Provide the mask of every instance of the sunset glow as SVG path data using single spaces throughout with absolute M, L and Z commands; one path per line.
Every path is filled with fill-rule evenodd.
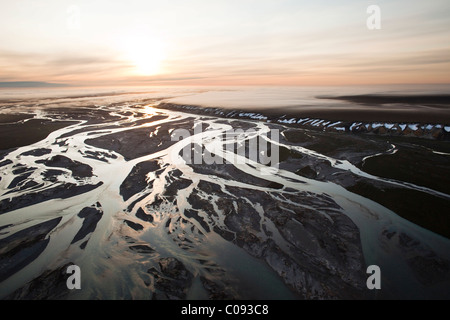
M 0 13 L 0 26 L 3 31 L 0 35 L 0 81 L 43 81 L 79 85 L 148 85 L 327 85 L 413 83 L 450 83 L 450 16 L 450 2 L 443 0 L 430 2 L 400 0 L 369 3 L 352 0 L 338 1 L 242 1 L 139 1 L 58 1 L 54 0 L 36 1 L 2 2 Z M 369 4 L 377 4 L 381 13 L 381 28 L 372 30 L 367 27 Z
M 141 35 L 139 36 L 135 36 L 131 35 L 129 38 L 123 41 L 123 47 L 121 48 L 124 53 L 124 58 L 130 62 L 135 68 L 136 75 L 146 76 L 159 75 L 162 71 L 162 64 L 165 57 L 164 54 L 164 49 L 161 40 L 155 37 Z

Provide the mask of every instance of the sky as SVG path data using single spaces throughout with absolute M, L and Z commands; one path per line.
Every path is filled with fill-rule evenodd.
M 324 85 L 436 83 L 450 83 L 450 1 L 382 0 L 305 1 L 301 0 L 120 0 L 0 0 L 0 82 L 17 81 L 42 81 L 75 85 Z M 368 29 L 367 20 L 374 21 L 374 12 L 366 12 L 369 5 L 376 5 L 380 10 L 379 29 Z

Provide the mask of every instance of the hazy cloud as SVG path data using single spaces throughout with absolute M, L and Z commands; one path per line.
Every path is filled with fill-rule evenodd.
M 92 82 L 135 81 L 197 82 L 202 80 L 233 83 L 233 79 L 250 82 L 272 81 L 289 84 L 303 84 L 314 79 L 314 84 L 360 82 L 372 78 L 379 81 L 384 73 L 384 81 L 416 81 L 425 70 L 428 76 L 427 81 L 450 81 L 450 74 L 445 78 L 442 73 L 449 63 L 450 5 L 449 0 L 436 0 L 429 2 L 414 0 L 378 0 L 382 15 L 382 29 L 373 31 L 366 28 L 367 3 L 355 0 L 332 1 L 328 0 L 315 1 L 287 0 L 278 1 L 262 0 L 173 1 L 135 0 L 129 2 L 80 0 L 75 3 L 80 7 L 80 28 L 75 30 L 67 29 L 67 8 L 74 3 L 67 1 L 45 0 L 24 2 L 5 2 L 0 13 L 0 28 L 5 31 L 0 34 L 0 78 L 7 80 L 34 80 L 79 82 L 87 79 Z M 147 75 L 142 72 L 152 61 L 159 66 L 157 74 Z M 163 54 L 155 55 L 160 41 Z M 358 77 L 364 73 L 364 80 Z

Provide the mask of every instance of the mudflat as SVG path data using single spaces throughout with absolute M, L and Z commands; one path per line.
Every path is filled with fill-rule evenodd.
M 0 297 L 9 299 L 88 298 L 118 299 L 126 287 L 138 299 L 288 299 L 447 298 L 450 275 L 450 232 L 447 213 L 450 201 L 448 156 L 450 152 L 449 142 L 415 137 L 373 135 L 305 129 L 277 122 L 240 117 L 229 118 L 204 108 L 182 111 L 177 106 L 149 101 L 131 102 L 124 104 L 45 109 L 45 117 L 24 118 L 19 113 L 4 125 L 5 133 L 14 143 L 4 142 L 0 164 L 0 230 L 2 234 L 0 282 Z M 279 160 L 271 174 L 263 174 L 265 166 L 259 163 L 186 163 L 179 157 L 185 149 L 184 141 L 172 138 L 176 129 L 192 134 L 201 123 L 203 130 L 202 148 L 187 144 L 193 154 L 205 151 L 207 145 L 230 130 L 241 130 L 235 143 L 245 146 L 268 130 L 278 130 L 279 138 L 277 144 L 266 136 L 271 152 L 279 151 Z M 80 296 L 75 296 L 61 285 L 61 271 L 69 262 L 79 265 L 87 282 Z M 388 279 L 376 296 L 366 288 L 366 267 L 372 264 L 379 265 Z M 98 276 L 99 270 L 105 274 L 119 274 L 105 283 Z M 219 145 L 225 148 L 226 140 L 218 140 Z M 416 290 L 401 290 L 413 286 Z

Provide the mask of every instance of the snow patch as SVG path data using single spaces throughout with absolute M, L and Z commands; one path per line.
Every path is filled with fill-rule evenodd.
M 323 121 L 324 120 L 315 120 L 310 124 L 314 126 L 319 126 Z
M 355 128 L 360 126 L 361 125 L 363 124 L 361 123 L 353 123 L 350 128 L 350 132 L 351 131 Z
M 384 125 L 381 123 L 372 123 L 372 128 L 375 129 L 382 126 Z
M 336 121 L 338 122 L 335 122 L 329 125 L 328 127 L 332 127 L 336 125 L 341 123 L 341 121 Z
M 296 119 L 294 118 L 290 119 L 289 120 L 287 119 L 278 120 L 278 122 L 288 124 L 292 124 L 296 122 Z

